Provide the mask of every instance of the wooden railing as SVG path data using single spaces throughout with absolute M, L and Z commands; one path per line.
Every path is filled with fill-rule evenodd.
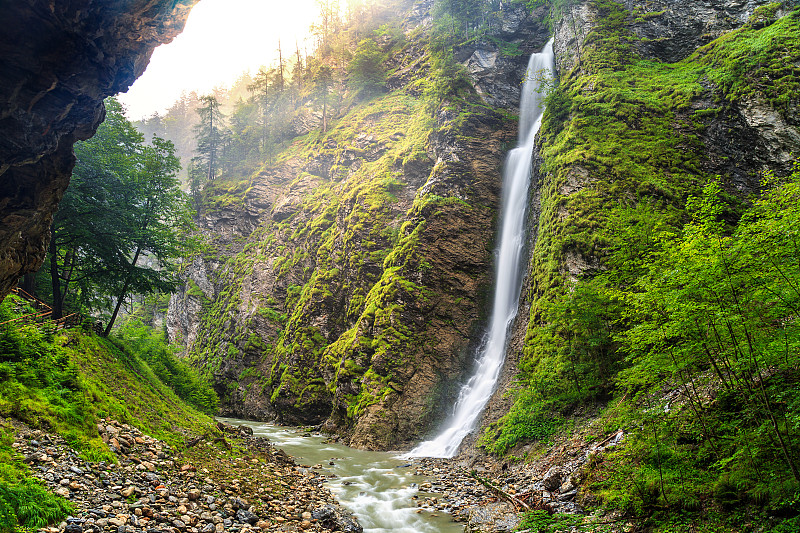
M 13 323 L 36 324 L 48 325 L 56 330 L 75 327 L 80 325 L 83 320 L 83 316 L 79 313 L 72 313 L 57 319 L 52 319 L 53 310 L 49 305 L 20 288 L 14 288 L 11 292 L 26 301 L 34 309 L 34 313 L 29 313 L 7 321 L 0 323 L 0 326 Z

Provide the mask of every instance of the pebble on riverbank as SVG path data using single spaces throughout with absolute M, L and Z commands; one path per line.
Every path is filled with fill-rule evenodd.
M 538 461 L 531 463 L 520 463 L 510 468 L 487 456 L 476 455 L 470 458 L 458 457 L 452 459 L 430 458 L 412 459 L 416 474 L 433 478 L 432 482 L 420 485 L 421 494 L 415 497 L 415 503 L 421 509 L 434 512 L 440 511 L 451 514 L 454 520 L 464 522 L 468 533 L 494 533 L 515 531 L 521 522 L 520 512 L 526 509 L 497 495 L 501 492 L 523 502 L 532 509 L 542 509 L 557 513 L 583 514 L 577 482 L 581 469 L 592 456 L 617 445 L 624 437 L 624 432 L 618 431 L 599 442 L 585 442 L 579 438 L 553 447 Z M 621 519 L 620 524 L 614 531 L 627 531 L 633 525 Z M 478 478 L 500 490 L 495 492 L 482 483 Z
M 258 533 L 272 531 L 338 531 L 344 533 L 361 533 L 362 528 L 349 512 L 341 508 L 318 475 L 299 471 L 292 458 L 262 437 L 253 437 L 251 431 L 220 424 L 226 436 L 198 440 L 181 453 L 129 425 L 103 419 L 98 426 L 99 434 L 119 459 L 119 464 L 85 461 L 60 437 L 18 424 L 13 446 L 31 468 L 32 474 L 43 481 L 49 489 L 74 503 L 76 508 L 75 514 L 60 525 L 44 529 L 45 533 L 141 533 L 150 532 L 173 533 Z

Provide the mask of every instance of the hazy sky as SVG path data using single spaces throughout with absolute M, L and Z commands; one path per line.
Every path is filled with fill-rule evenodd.
M 191 11 L 184 31 L 169 44 L 158 47 L 154 52 L 150 63 L 145 72 L 126 93 L 119 95 L 119 99 L 128 108 L 128 117 L 134 120 L 165 110 L 180 97 L 181 92 L 194 90 L 202 94 L 219 85 L 230 86 L 245 70 L 255 73 L 260 65 L 266 65 L 277 60 L 277 47 L 279 37 L 286 56 L 294 52 L 296 37 L 303 49 L 303 41 L 316 15 L 315 0 L 201 0 Z

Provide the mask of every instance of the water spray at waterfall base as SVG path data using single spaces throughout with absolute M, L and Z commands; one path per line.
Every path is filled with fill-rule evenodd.
M 455 455 L 464 437 L 474 430 L 480 415 L 495 389 L 504 360 L 508 334 L 516 314 L 524 266 L 521 260 L 526 238 L 525 224 L 532 159 L 535 138 L 541 124 L 545 94 L 543 88 L 554 76 L 553 43 L 552 38 L 541 52 L 533 54 L 530 58 L 521 96 L 517 147 L 509 152 L 503 171 L 503 190 L 499 244 L 496 254 L 496 277 L 492 312 L 488 332 L 480 350 L 474 373 L 460 391 L 451 416 L 438 436 L 431 440 L 423 442 L 409 452 L 406 457 L 451 457 Z

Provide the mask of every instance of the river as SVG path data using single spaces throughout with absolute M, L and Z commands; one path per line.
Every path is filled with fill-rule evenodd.
M 453 521 L 449 514 L 418 509 L 412 497 L 416 496 L 421 500 L 438 494 L 421 491 L 419 487 L 431 479 L 413 474 L 415 470 L 408 461 L 390 453 L 359 450 L 328 442 L 325 436 L 273 424 L 226 418 L 219 418 L 223 422 L 251 427 L 255 436 L 264 436 L 294 458 L 298 465 L 308 467 L 321 465 L 317 472 L 328 476 L 327 486 L 343 506 L 351 510 L 358 519 L 366 533 L 463 533 L 464 525 Z

